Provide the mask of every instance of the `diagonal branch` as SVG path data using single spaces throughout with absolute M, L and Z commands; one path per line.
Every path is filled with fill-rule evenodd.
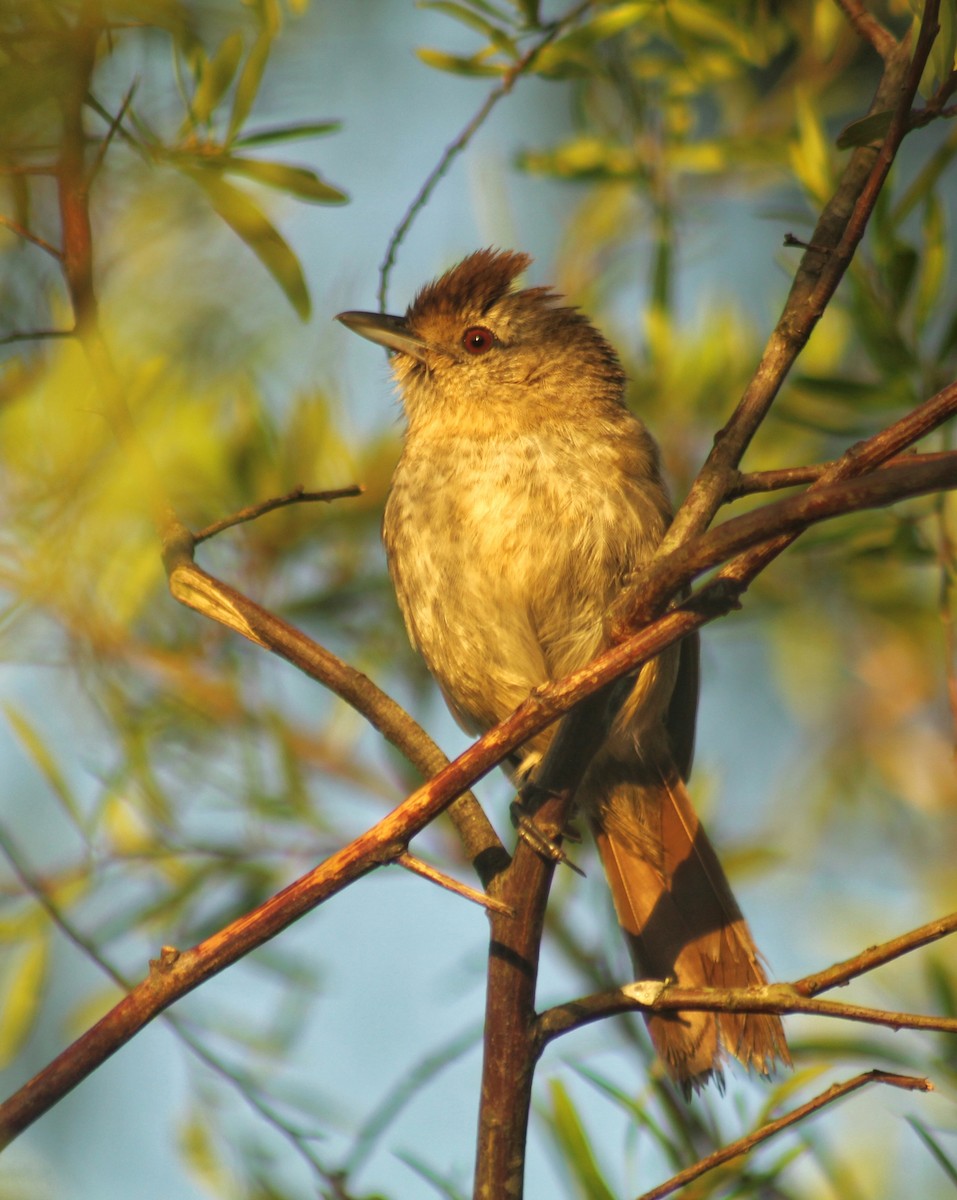
M 758 1145 L 854 1091 L 871 1084 L 881 1084 L 911 1091 L 929 1092 L 934 1086 L 925 1078 L 870 1070 L 842 1083 L 834 1085 L 825 1092 L 790 1113 L 731 1143 L 675 1175 L 664 1183 L 642 1194 L 639 1200 L 661 1200 L 714 1169 L 748 1153 Z
M 883 75 L 867 115 L 891 111 L 890 127 L 879 146 L 866 145 L 853 151 L 836 191 L 821 214 L 797 272 L 784 309 L 744 395 L 726 425 L 715 438 L 715 444 L 659 550 L 664 554 L 710 524 L 734 480 L 737 466 L 769 410 L 788 372 L 818 323 L 852 259 L 907 129 L 914 97 L 936 36 L 939 0 L 927 0 L 913 57 L 906 40 L 888 54 Z

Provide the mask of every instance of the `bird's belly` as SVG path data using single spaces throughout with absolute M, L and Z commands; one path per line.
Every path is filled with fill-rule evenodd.
M 621 586 L 623 570 L 645 556 L 638 517 L 624 489 L 609 485 L 610 469 L 583 469 L 581 457 L 547 453 L 538 439 L 526 444 L 483 445 L 479 454 L 433 460 L 431 470 L 423 472 L 419 455 L 414 470 L 397 469 L 387 507 L 384 532 L 391 570 L 407 628 L 460 720 L 471 728 L 488 727 L 512 711 L 536 685 L 585 665 L 603 647 L 606 609 Z

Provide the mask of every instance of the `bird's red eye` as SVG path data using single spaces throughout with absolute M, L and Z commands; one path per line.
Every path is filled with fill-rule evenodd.
M 463 336 L 462 341 L 463 346 L 470 354 L 479 355 L 486 353 L 494 344 L 495 338 L 491 331 L 484 327 L 476 326 L 468 329 Z

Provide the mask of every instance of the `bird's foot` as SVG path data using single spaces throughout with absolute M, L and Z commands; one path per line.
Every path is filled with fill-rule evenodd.
M 510 806 L 510 817 L 519 837 L 542 857 L 569 867 L 584 878 L 585 874 L 570 858 L 558 843 L 537 825 L 532 815 L 546 798 L 548 794 L 532 782 L 524 786 Z M 581 841 L 579 833 L 573 827 L 569 826 L 562 831 L 563 838 L 577 843 Z

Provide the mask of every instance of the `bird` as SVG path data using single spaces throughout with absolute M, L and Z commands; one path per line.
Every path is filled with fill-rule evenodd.
M 522 252 L 481 248 L 420 290 L 403 316 L 348 310 L 336 318 L 351 330 L 387 349 L 405 420 L 403 444 L 386 501 L 383 532 L 389 571 L 410 640 L 424 659 L 455 719 L 468 733 L 479 734 L 505 719 L 538 687 L 583 667 L 612 644 L 612 614 L 654 554 L 673 517 L 656 441 L 625 403 L 626 378 L 616 352 L 588 318 L 548 287 L 517 287 L 532 258 Z M 698 639 L 690 637 L 648 662 L 616 692 L 615 710 L 583 751 L 590 759 L 574 803 L 591 827 L 637 976 L 695 987 L 743 987 L 767 983 L 758 950 L 688 793 L 698 698 Z M 727 1054 L 762 1076 L 791 1063 L 781 1022 L 777 1015 L 683 1011 L 645 1014 L 652 1043 L 669 1076 L 689 1095 L 714 1077 L 721 1083 Z M 554 732 L 548 729 L 521 746 L 510 766 L 516 782 L 531 781 Z

